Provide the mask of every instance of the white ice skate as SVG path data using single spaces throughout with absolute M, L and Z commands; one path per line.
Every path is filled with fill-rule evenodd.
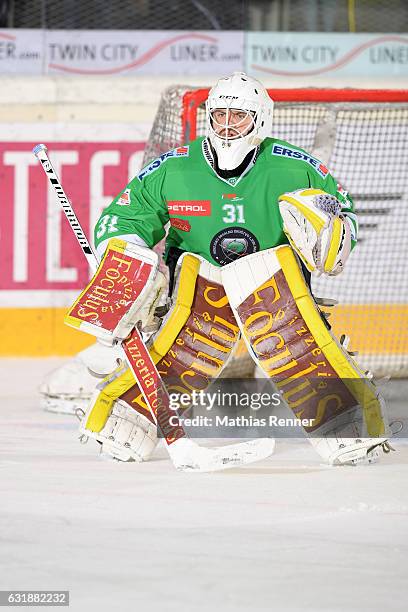
M 106 376 L 115 370 L 118 364 L 120 352 L 117 348 L 106 346 L 97 342 L 82 351 L 62 366 L 51 372 L 46 376 L 39 388 L 41 399 L 41 405 L 45 410 L 56 413 L 71 414 L 76 414 L 78 409 L 85 411 L 97 384 Z

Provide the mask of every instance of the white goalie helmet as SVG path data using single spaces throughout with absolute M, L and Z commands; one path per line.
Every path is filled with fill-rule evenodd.
M 210 91 L 206 104 L 207 126 L 207 135 L 218 157 L 218 164 L 221 169 L 230 170 L 238 167 L 248 153 L 263 141 L 266 137 L 271 136 L 272 126 L 273 103 L 264 86 L 256 79 L 249 76 L 242 72 L 234 72 L 231 76 L 220 79 Z M 224 109 L 225 113 L 222 120 L 217 119 L 216 109 Z M 234 113 L 238 110 L 245 112 L 245 115 Z M 250 116 L 251 121 L 247 122 Z

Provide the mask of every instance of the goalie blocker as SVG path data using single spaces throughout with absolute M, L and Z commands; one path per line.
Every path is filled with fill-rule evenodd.
M 90 283 L 80 295 L 65 317 L 66 324 L 91 334 L 109 344 L 125 339 L 136 325 L 147 331 L 154 322 L 154 313 L 166 285 L 165 276 L 159 271 L 158 255 L 152 250 L 118 239 L 112 238 L 97 271 Z

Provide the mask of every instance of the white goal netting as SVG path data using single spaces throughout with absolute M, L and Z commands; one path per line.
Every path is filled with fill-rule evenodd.
M 408 371 L 408 274 L 405 267 L 408 254 L 408 92 L 345 90 L 281 90 L 269 91 L 275 102 L 273 136 L 290 142 L 305 149 L 322 160 L 341 184 L 354 198 L 360 229 L 358 245 L 352 255 L 344 272 L 338 277 L 313 279 L 314 295 L 333 298 L 339 301 L 330 320 L 336 335 L 345 333 L 351 337 L 351 349 L 360 351 L 358 362 L 378 375 L 406 376 Z M 163 95 L 145 154 L 145 163 L 166 151 L 205 133 L 205 115 L 203 106 L 208 90 L 202 89 L 192 90 L 182 86 L 169 88 Z

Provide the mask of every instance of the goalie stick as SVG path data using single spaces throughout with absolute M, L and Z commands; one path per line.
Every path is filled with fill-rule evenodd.
M 176 469 L 183 471 L 216 471 L 251 463 L 268 457 L 274 451 L 274 439 L 258 439 L 215 448 L 202 447 L 188 438 L 181 424 L 176 427 L 170 424 L 170 416 L 176 414 L 170 409 L 168 394 L 153 361 L 136 326 L 130 335 L 121 345 L 125 358 L 138 384 L 157 427 L 161 430 L 169 455 Z M 40 162 L 44 171 L 56 193 L 58 200 L 90 266 L 91 270 L 94 274 L 98 266 L 98 261 L 80 224 L 47 153 L 47 147 L 43 144 L 37 144 L 33 149 L 34 154 Z M 134 363 L 142 357 L 154 381 L 154 394 L 146 385 L 146 375 L 142 376 Z

